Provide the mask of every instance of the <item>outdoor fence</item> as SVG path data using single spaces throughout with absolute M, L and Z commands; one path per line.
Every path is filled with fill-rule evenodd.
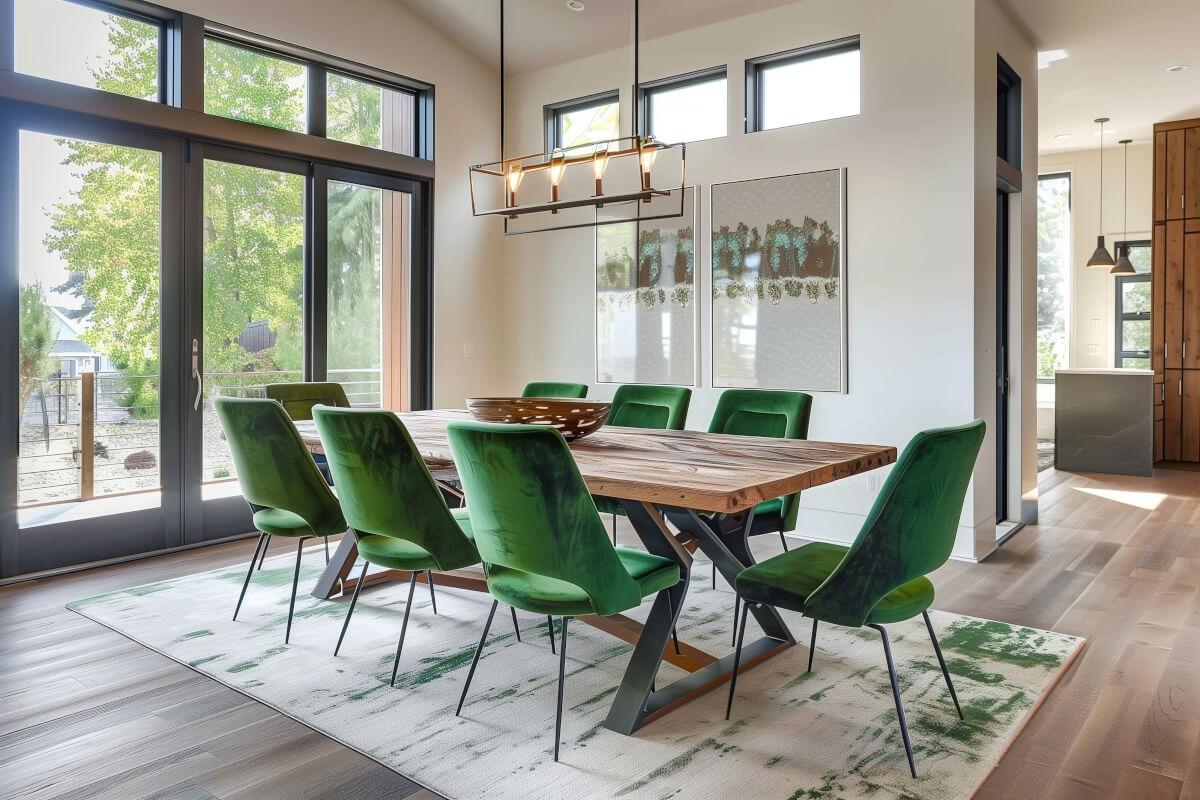
M 18 469 L 18 505 L 25 506 L 84 500 L 161 488 L 159 380 L 158 376 L 132 376 L 114 372 L 97 372 L 47 379 L 29 396 L 21 417 Z M 269 383 L 299 381 L 304 377 L 299 371 L 212 373 L 205 375 L 203 457 L 205 479 L 230 475 L 231 460 L 211 406 L 214 396 L 264 396 L 264 386 Z M 352 406 L 380 406 L 382 389 L 380 369 L 358 370 L 329 370 L 329 379 L 343 383 Z

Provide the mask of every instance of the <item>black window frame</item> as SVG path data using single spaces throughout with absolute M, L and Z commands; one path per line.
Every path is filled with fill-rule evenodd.
M 722 111 L 728 123 L 728 69 L 726 64 L 713 67 L 642 83 L 638 87 L 639 134 L 643 136 L 654 136 L 653 129 L 652 103 L 653 95 L 660 92 L 680 89 L 723 79 L 726 83 L 726 99 Z M 728 125 L 726 123 L 726 133 L 722 136 L 687 141 L 704 141 L 728 136 Z
M 746 93 L 745 133 L 754 133 L 778 128 L 762 128 L 763 111 L 766 99 L 763 90 L 762 72 L 771 68 L 788 65 L 844 52 L 861 52 L 861 37 L 857 34 L 746 60 L 745 65 Z M 860 115 L 862 91 L 860 71 L 859 97 L 860 101 Z M 810 124 L 828 120 L 822 119 L 800 124 Z M 792 125 L 780 127 L 796 127 Z
M 1133 275 L 1123 275 L 1115 276 L 1114 289 L 1114 319 L 1115 323 L 1114 366 L 1118 368 L 1124 368 L 1124 360 L 1128 358 L 1144 359 L 1149 361 L 1152 352 L 1148 349 L 1143 351 L 1132 351 L 1124 350 L 1124 323 L 1142 321 L 1151 322 L 1153 312 L 1125 312 L 1124 307 L 1124 286 L 1134 284 L 1151 282 L 1151 272 L 1144 272 Z M 1131 248 L 1152 248 L 1152 242 L 1148 240 L 1128 240 L 1116 242 L 1114 250 L 1116 257 L 1128 257 Z
M 562 134 L 562 117 L 567 113 L 579 111 L 610 104 L 617 104 L 619 113 L 620 94 L 618 88 L 602 92 L 545 105 L 544 110 L 545 152 L 549 152 L 561 148 Z
M 1020 171 L 1022 158 L 1022 81 L 1016 71 L 998 54 L 997 59 L 997 157 L 1015 169 Z

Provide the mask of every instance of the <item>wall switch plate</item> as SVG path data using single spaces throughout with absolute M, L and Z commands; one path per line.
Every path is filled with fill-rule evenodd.
M 1100 355 L 1101 351 L 1101 346 L 1097 344 L 1088 344 L 1088 355 Z
M 1092 318 L 1090 321 L 1090 328 L 1093 330 L 1102 330 L 1102 320 L 1097 318 Z
M 473 343 L 464 343 L 463 348 L 463 354 L 464 358 L 473 358 Z
M 873 494 L 877 492 L 879 487 L 879 479 L 877 475 L 869 474 L 867 477 L 867 486 L 868 492 Z

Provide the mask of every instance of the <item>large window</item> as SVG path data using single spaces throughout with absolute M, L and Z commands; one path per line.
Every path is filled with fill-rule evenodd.
M 747 132 L 758 131 L 860 114 L 860 41 L 856 36 L 748 61 L 746 65 L 747 89 Z
M 431 386 L 432 86 L 134 0 L 0 0 L 1 50 L 16 56 L 0 70 L 25 72 L 16 83 L 0 80 L 0 197 L 0 243 L 0 284 L 12 288 L 0 317 L 0 378 L 0 406 L 15 408 L 13 426 L 0 426 L 0 505 L 16 512 L 0 516 L 0 578 L 241 535 L 252 527 L 212 399 L 223 395 L 262 397 L 269 382 L 334 380 L 342 383 L 354 404 L 404 409 L 428 405 Z M 38 104 L 25 103 L 30 86 L 43 92 Z M 154 111 L 154 129 L 145 128 L 145 111 Z
M 15 0 L 15 67 L 17 72 L 154 101 L 160 100 L 161 86 L 159 70 L 163 26 L 158 21 L 105 10 L 65 0 Z
M 1127 256 L 1137 271 L 1137 275 L 1119 276 L 1115 280 L 1116 324 L 1115 367 L 1122 368 L 1150 369 L 1151 325 L 1151 241 L 1129 241 L 1116 244 L 1116 257 Z
M 616 91 L 552 105 L 546 107 L 547 143 L 548 149 L 569 148 L 620 137 L 619 103 Z
M 726 71 L 723 67 L 718 69 L 644 85 L 642 89 L 642 112 L 646 131 L 655 138 L 666 143 L 688 142 L 723 137 L 727 132 L 727 84 Z
M 1069 366 L 1068 349 L 1069 280 L 1071 257 L 1071 176 L 1065 172 L 1038 176 L 1036 321 L 1037 379 L 1052 380 L 1056 369 L 1064 369 Z

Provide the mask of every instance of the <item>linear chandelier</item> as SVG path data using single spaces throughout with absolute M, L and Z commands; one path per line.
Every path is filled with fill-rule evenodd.
M 686 145 L 662 143 L 639 131 L 638 73 L 639 63 L 639 0 L 633 1 L 633 107 L 631 135 L 519 156 L 505 156 L 505 0 L 499 0 L 500 40 L 500 160 L 469 166 L 470 190 L 473 216 L 496 216 L 503 220 L 505 235 L 510 235 L 683 216 L 686 173 Z M 656 185 L 656 181 L 667 179 L 668 183 Z

